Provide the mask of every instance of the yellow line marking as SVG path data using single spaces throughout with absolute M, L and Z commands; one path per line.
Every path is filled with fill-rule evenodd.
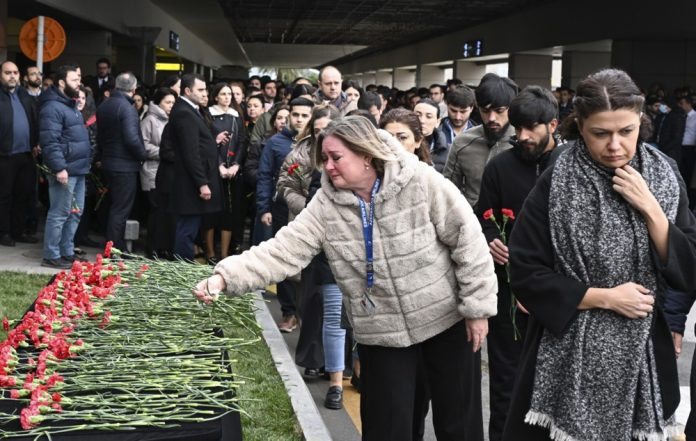
M 360 395 L 354 387 L 350 384 L 350 380 L 343 380 L 343 402 L 345 411 L 347 412 L 358 432 L 362 432 L 361 428 L 360 409 Z

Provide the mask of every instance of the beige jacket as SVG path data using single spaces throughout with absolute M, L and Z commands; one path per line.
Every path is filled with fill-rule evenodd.
M 313 167 L 310 155 L 311 153 L 311 137 L 307 137 L 298 141 L 286 157 L 281 167 L 278 180 L 276 186 L 277 194 L 285 200 L 289 209 L 289 219 L 291 220 L 305 208 L 310 183 L 311 183 Z M 290 173 L 288 171 L 293 164 L 297 164 L 299 168 Z
M 228 293 L 243 293 L 284 279 L 305 267 L 316 254 L 323 250 L 326 254 L 333 273 L 344 297 L 344 303 L 358 343 L 394 347 L 406 347 L 426 340 L 444 331 L 464 318 L 486 318 L 497 314 L 497 281 L 491 256 L 479 223 L 471 208 L 454 185 L 429 166 L 420 162 L 385 132 L 380 132 L 382 138 L 397 156 L 396 160 L 387 162 L 382 186 L 375 199 L 374 248 L 375 285 L 371 296 L 376 306 L 374 316 L 369 316 L 360 304 L 366 287 L 365 249 L 357 197 L 351 192 L 334 188 L 326 174 L 322 175 L 322 187 L 305 209 L 273 238 L 240 255 L 226 258 L 215 267 L 215 272 L 223 276 L 227 284 Z

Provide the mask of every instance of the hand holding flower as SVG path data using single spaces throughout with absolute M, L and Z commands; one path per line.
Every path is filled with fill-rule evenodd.
M 489 243 L 489 249 L 495 263 L 500 265 L 504 265 L 508 263 L 509 256 L 508 247 L 499 239 L 497 238 Z
M 207 304 L 211 303 L 219 298 L 220 293 L 226 289 L 226 283 L 223 277 L 219 274 L 216 274 L 198 283 L 193 291 L 195 297 Z

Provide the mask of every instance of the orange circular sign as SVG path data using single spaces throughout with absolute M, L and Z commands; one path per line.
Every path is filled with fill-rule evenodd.
M 43 61 L 48 62 L 53 60 L 60 56 L 64 50 L 66 45 L 66 35 L 62 26 L 55 20 L 49 17 L 44 17 L 44 38 Z M 25 23 L 20 30 L 19 39 L 20 48 L 23 54 L 29 58 L 35 61 L 37 60 L 38 19 L 38 17 L 34 17 Z

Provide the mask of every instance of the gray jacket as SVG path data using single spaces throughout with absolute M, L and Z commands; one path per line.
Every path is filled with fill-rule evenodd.
M 162 133 L 168 121 L 168 115 L 156 104 L 152 103 L 148 108 L 148 112 L 140 123 L 140 126 L 144 141 L 145 149 L 147 153 L 147 158 L 141 167 L 140 172 L 141 186 L 143 191 L 149 191 L 155 188 L 155 179 L 160 160 L 159 155 L 159 151 Z
M 511 125 L 501 139 L 492 146 L 488 146 L 488 141 L 485 135 L 483 125 L 479 125 L 460 134 L 454 139 L 442 174 L 456 185 L 474 210 L 478 201 L 482 177 L 484 169 L 489 160 L 506 150 L 513 148 L 508 139 L 515 135 L 514 129 Z

